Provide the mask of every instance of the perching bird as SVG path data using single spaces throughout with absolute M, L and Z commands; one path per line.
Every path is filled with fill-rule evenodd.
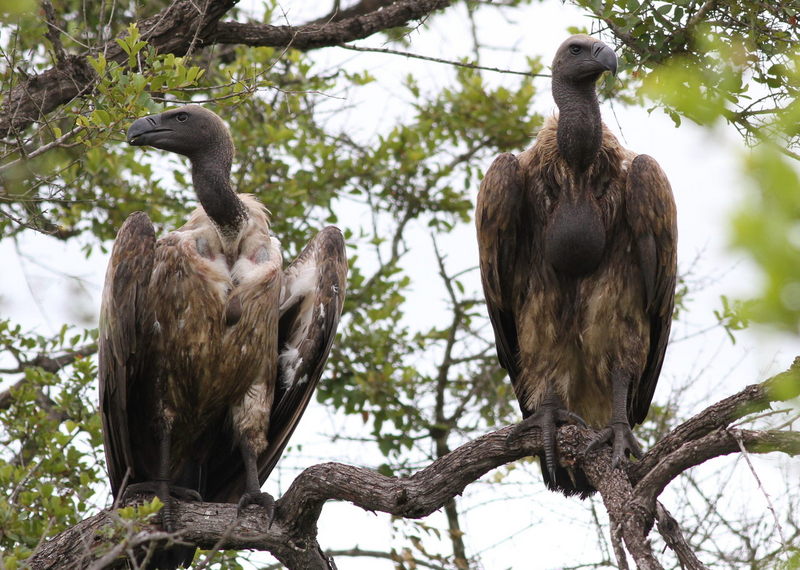
M 542 474 L 548 488 L 585 496 L 594 491 L 581 470 L 559 466 L 555 452 L 555 427 L 564 423 L 584 423 L 601 430 L 589 448 L 612 442 L 614 466 L 642 453 L 630 427 L 645 420 L 662 365 L 671 325 L 676 277 L 676 210 L 669 182 L 654 158 L 624 149 L 602 122 L 594 84 L 605 71 L 616 72 L 617 62 L 614 52 L 599 40 L 576 34 L 560 45 L 552 64 L 552 93 L 560 113 L 546 121 L 533 146 L 516 157 L 506 153 L 497 157 L 484 177 L 477 200 L 476 220 L 483 287 L 501 364 L 509 375 L 525 419 L 519 430 L 532 426 L 541 427 L 544 443 Z
M 252 196 L 235 193 L 229 180 L 234 147 L 228 128 L 216 114 L 195 104 L 138 119 L 128 128 L 127 142 L 182 154 L 190 159 L 194 187 L 200 204 L 184 226 L 156 240 L 153 226 L 145 212 L 131 213 L 119 231 L 107 270 L 101 314 L 100 341 L 100 402 L 108 467 L 114 499 L 140 492 L 155 493 L 164 504 L 162 519 L 167 530 L 173 530 L 172 496 L 216 502 L 238 502 L 240 510 L 251 503 L 265 506 L 271 521 L 275 501 L 259 489 L 275 465 L 305 409 L 319 379 L 333 340 L 344 301 L 347 266 L 343 237 L 337 227 L 327 227 L 314 237 L 294 262 L 284 271 L 280 243 L 270 235 L 266 209 Z M 191 562 L 194 547 L 163 551 L 152 567 L 171 568 Z

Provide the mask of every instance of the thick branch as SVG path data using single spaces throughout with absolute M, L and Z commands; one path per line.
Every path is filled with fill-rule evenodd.
M 178 0 L 157 14 L 136 22 L 144 38 L 160 53 L 183 55 L 197 48 L 218 44 L 232 44 L 254 46 L 289 47 L 306 50 L 335 45 L 367 37 L 382 30 L 399 27 L 424 17 L 433 11 L 449 6 L 453 0 L 399 0 L 386 7 L 384 2 L 376 2 L 377 10 L 365 14 L 357 11 L 352 17 L 323 24 L 311 24 L 300 26 L 276 26 L 235 22 L 219 22 L 220 18 L 234 6 L 236 0 Z M 67 56 L 51 69 L 22 81 L 8 91 L 0 117 L 0 138 L 6 138 L 10 133 L 21 131 L 62 105 L 91 90 L 98 78 L 86 60 L 87 54 Z M 113 39 L 100 48 L 108 60 L 127 65 L 127 55 Z
M 307 50 L 336 45 L 367 37 L 384 30 L 402 26 L 413 20 L 419 19 L 436 10 L 448 7 L 453 0 L 401 0 L 383 9 L 342 20 L 323 24 L 311 24 L 297 27 L 233 22 L 221 22 L 217 27 L 216 33 L 210 39 L 212 43 L 245 45 L 249 46 L 290 47 L 301 50 Z
M 263 512 L 252 507 L 237 520 L 235 504 L 179 503 L 177 515 L 177 525 L 180 539 L 207 549 L 251 549 L 268 550 L 290 568 L 329 569 L 331 565 L 317 543 L 317 522 L 324 504 L 329 500 L 347 501 L 367 511 L 379 511 L 406 518 L 421 518 L 437 510 L 490 470 L 511 461 L 539 453 L 542 449 L 539 429 L 534 430 L 510 442 L 508 436 L 514 426 L 509 426 L 470 441 L 408 478 L 390 478 L 368 469 L 335 463 L 315 465 L 302 472 L 276 505 L 276 517 L 271 527 L 266 527 Z M 611 450 L 605 447 L 584 456 L 583 451 L 594 434 L 591 430 L 570 425 L 559 428 L 557 436 L 557 456 L 564 467 L 578 464 L 601 495 L 610 517 L 613 532 L 622 540 L 639 568 L 662 568 L 653 554 L 648 535 L 656 515 L 655 498 L 666 483 L 685 469 L 716 456 L 738 451 L 740 440 L 748 450 L 759 453 L 778 450 L 791 454 L 800 454 L 800 434 L 786 431 L 780 432 L 718 429 L 697 440 L 692 425 L 697 425 L 697 418 L 693 418 L 666 436 L 676 441 L 675 450 L 644 473 L 637 464 L 638 484 L 624 470 L 611 468 Z M 109 550 L 111 545 L 102 542 L 100 530 L 114 524 L 115 514 L 106 511 L 82 522 L 45 543 L 29 561 L 33 569 L 64 567 L 84 568 Z M 716 404 L 719 410 L 728 410 L 726 417 L 740 417 L 740 407 L 731 408 L 731 401 L 761 403 L 786 396 L 769 390 L 775 378 Z M 128 541 L 164 540 L 164 535 L 154 525 Z M 681 433 L 689 438 L 681 444 L 676 435 Z
M 376 11 L 382 8 L 387 8 L 393 4 L 395 0 L 362 0 L 355 5 L 343 9 L 339 7 L 339 1 L 335 2 L 334 9 L 328 14 L 308 24 L 313 24 L 320 25 L 343 20 Z
M 800 455 L 800 432 L 759 431 L 728 429 L 719 429 L 695 441 L 687 442 L 660 462 L 639 481 L 636 487 L 636 496 L 646 505 L 654 505 L 655 501 L 667 484 L 688 468 L 698 465 L 712 458 L 740 451 L 739 440 L 749 452 L 764 453 L 775 451 L 781 451 L 790 455 Z
M 697 440 L 715 430 L 726 427 L 735 421 L 749 414 L 768 409 L 771 401 L 783 401 L 800 396 L 800 357 L 797 357 L 788 370 L 761 383 L 748 386 L 738 393 L 710 406 L 674 429 L 647 452 L 644 457 L 630 469 L 631 480 L 636 483 L 660 462 L 673 452 L 688 442 Z

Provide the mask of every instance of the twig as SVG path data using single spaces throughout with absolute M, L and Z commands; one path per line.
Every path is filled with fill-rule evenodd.
M 379 53 L 403 56 L 409 58 L 416 59 L 471 69 L 490 71 L 505 74 L 521 75 L 531 77 L 551 77 L 551 75 L 512 70 L 486 66 L 470 63 L 444 59 L 440 58 L 385 48 L 367 47 L 355 46 L 351 44 L 341 44 L 337 47 L 354 51 Z
M 611 525 L 610 535 L 613 551 L 617 560 L 617 565 L 619 570 L 629 570 L 626 553 L 622 543 L 622 525 L 614 521 Z
M 64 146 L 65 141 L 74 136 L 85 128 L 81 126 L 77 126 L 50 142 L 41 146 L 19 158 L 0 166 L 0 174 L 10 169 L 15 167 L 23 162 L 34 158 L 54 148 Z
M 787 550 L 787 544 L 781 523 L 770 497 L 763 485 L 751 461 L 747 450 L 742 439 L 741 433 L 735 430 L 732 434 L 756 482 L 759 489 L 762 493 L 767 503 L 769 509 L 774 519 L 783 548 Z

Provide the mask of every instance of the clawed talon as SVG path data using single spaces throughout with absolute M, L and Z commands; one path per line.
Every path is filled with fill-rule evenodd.
M 623 467 L 629 455 L 639 459 L 642 455 L 641 449 L 629 425 L 624 422 L 616 422 L 611 424 L 599 432 L 595 438 L 589 443 L 584 451 L 586 453 L 597 449 L 606 443 L 612 443 L 612 466 L 615 468 Z
M 544 431 L 546 424 L 555 426 L 559 426 L 569 424 L 574 424 L 584 427 L 588 427 L 585 421 L 578 415 L 564 408 L 540 408 L 536 413 L 524 419 L 513 428 L 507 437 L 508 441 L 513 443 L 523 437 L 534 428 L 538 428 Z
M 201 502 L 203 499 L 199 492 L 193 489 L 170 484 L 164 481 L 146 481 L 128 485 L 123 493 L 121 502 L 125 503 L 131 500 L 135 496 L 139 495 L 158 496 L 164 505 L 161 510 L 161 525 L 164 530 L 168 532 L 174 532 L 176 529 L 175 518 L 175 507 L 173 499 L 177 499 L 182 501 Z
M 122 503 L 137 495 L 149 495 L 160 496 L 160 487 L 161 483 L 157 481 L 147 481 L 128 485 L 125 489 L 123 496 Z M 191 488 L 173 485 L 169 485 L 168 490 L 170 496 L 183 501 L 201 502 L 203 499 L 199 492 Z
M 536 412 L 515 426 L 509 434 L 507 439 L 510 443 L 514 443 L 535 427 L 540 429 L 542 434 L 545 465 L 552 481 L 556 480 L 555 438 L 557 426 L 568 424 L 576 424 L 586 428 L 586 423 L 581 417 L 562 406 L 558 406 L 551 403 L 545 403 Z
M 275 503 L 274 499 L 270 494 L 263 492 L 245 492 L 240 499 L 237 509 L 238 516 L 241 516 L 244 509 L 249 505 L 260 505 L 266 510 L 268 526 L 271 526 L 275 515 Z

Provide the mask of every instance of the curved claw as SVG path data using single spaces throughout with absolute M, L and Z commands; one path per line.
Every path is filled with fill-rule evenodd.
M 269 493 L 261 492 L 244 492 L 241 497 L 237 507 L 237 515 L 241 516 L 244 508 L 250 505 L 260 505 L 266 510 L 268 526 L 269 528 L 274 520 L 275 512 L 275 500 Z
M 586 446 L 584 453 L 589 452 L 597 449 L 604 444 L 608 442 L 612 443 L 612 465 L 615 469 L 623 466 L 630 455 L 638 459 L 642 457 L 642 451 L 628 423 L 616 422 L 611 424 L 599 432 L 595 438 Z
M 533 428 L 540 428 L 543 432 L 547 429 L 553 429 L 553 437 L 555 434 L 555 427 L 567 424 L 576 424 L 582 427 L 588 427 L 585 421 L 578 415 L 564 408 L 557 408 L 542 406 L 532 415 L 524 419 L 513 428 L 508 436 L 508 441 L 513 442 L 524 436 Z
M 581 417 L 565 408 L 544 404 L 535 413 L 525 419 L 514 427 L 508 436 L 508 441 L 513 442 L 522 437 L 534 427 L 541 429 L 545 467 L 552 481 L 556 481 L 556 430 L 558 426 L 571 423 L 586 427 L 587 425 Z

